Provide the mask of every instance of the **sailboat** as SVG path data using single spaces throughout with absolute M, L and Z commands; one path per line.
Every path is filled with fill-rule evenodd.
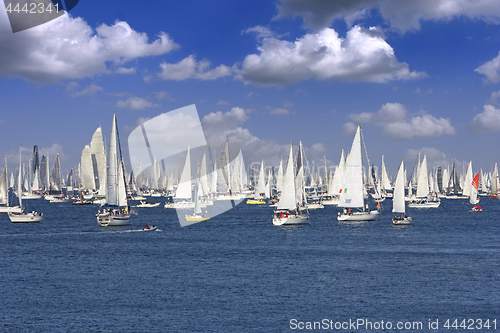
M 262 159 L 260 170 L 258 181 L 257 185 L 255 189 L 255 194 L 254 198 L 251 198 L 246 201 L 247 204 L 266 204 L 265 198 L 266 196 L 265 176 L 264 167 L 264 162 Z
M 393 210 L 392 208 L 393 213 L 397 213 L 402 215 L 395 215 L 392 219 L 393 224 L 398 225 L 406 225 L 411 224 L 412 218 L 406 215 L 405 206 L 405 191 L 404 187 L 406 179 L 405 176 L 404 163 L 404 159 L 400 166 L 396 180 L 395 186 L 393 194 Z
M 348 156 L 346 162 L 342 193 L 340 195 L 340 201 L 339 206 L 344 208 L 342 215 L 339 211 L 337 219 L 340 221 L 374 221 L 379 220 L 381 212 L 380 210 L 375 210 L 369 211 L 367 205 L 365 206 L 364 200 L 366 191 L 363 182 L 363 171 L 361 145 L 361 126 L 359 124 Z M 350 208 L 355 208 L 359 211 L 352 212 Z
M 194 208 L 195 204 L 192 200 L 192 192 L 191 165 L 190 148 L 188 147 L 185 163 L 182 171 L 179 183 L 174 196 L 175 202 L 166 202 L 164 206 L 165 208 L 184 209 L 189 209 Z
M 273 225 L 288 225 L 309 224 L 309 214 L 307 208 L 303 210 L 299 208 L 299 204 L 302 200 L 302 192 L 299 193 L 300 197 L 297 196 L 296 185 L 296 180 L 302 181 L 300 177 L 295 177 L 293 161 L 293 145 L 291 145 L 287 166 L 283 179 L 283 183 L 282 192 L 276 209 L 273 216 Z
M 7 213 L 11 212 L 16 213 L 20 213 L 22 212 L 21 207 L 17 206 L 10 206 L 9 203 L 9 185 L 7 173 L 7 163 L 5 163 L 5 166 L 3 171 L 0 177 L 0 213 Z
M 200 201 L 199 192 L 200 182 L 198 177 L 196 182 L 195 189 L 195 202 L 194 211 L 192 215 L 185 215 L 186 221 L 193 222 L 198 222 L 210 220 L 210 218 L 206 215 L 208 214 L 201 215 L 202 211 L 201 210 L 201 205 Z
M 343 207 L 344 209 L 343 213 L 338 212 L 337 220 L 342 221 L 378 221 L 380 217 L 381 212 L 378 210 L 369 211 L 367 205 L 365 206 L 364 200 L 366 191 L 363 182 L 363 162 L 361 154 L 361 125 L 358 125 L 354 139 L 352 143 L 351 150 L 347 156 L 342 193 L 340 195 L 340 200 L 339 207 Z M 355 208 L 359 211 L 352 212 L 350 208 Z
M 478 205 L 477 205 L 479 201 L 478 193 L 479 183 L 479 172 L 474 178 L 471 183 L 470 195 L 469 199 L 470 203 L 474 205 L 472 209 L 473 212 L 478 212 L 482 211 L 482 207 Z
M 127 197 L 126 190 L 125 172 L 124 167 L 123 158 L 121 155 L 121 148 L 117 129 L 116 114 L 114 114 L 109 141 L 107 159 L 107 180 L 106 203 L 103 207 L 103 211 L 99 211 L 96 215 L 98 224 L 102 226 L 113 226 L 128 225 L 130 217 L 130 208 Z M 120 159 L 118 159 L 118 147 L 120 154 Z
M 21 145 L 20 147 L 20 160 L 18 176 L 17 187 L 17 193 L 19 201 L 19 206 L 21 210 L 21 213 L 9 212 L 8 215 L 10 220 L 14 223 L 29 223 L 40 222 L 43 218 L 43 213 L 33 211 L 28 213 L 24 212 L 22 205 L 22 184 L 21 169 L 22 165 L 21 150 Z
M 416 197 L 409 205 L 410 208 L 438 208 L 440 204 L 440 200 L 436 193 L 431 193 L 429 190 L 429 184 L 427 162 L 426 156 L 425 154 L 419 169 L 417 181 L 417 190 Z

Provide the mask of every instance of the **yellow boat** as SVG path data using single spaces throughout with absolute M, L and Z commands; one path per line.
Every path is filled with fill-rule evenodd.
M 263 199 L 249 199 L 245 202 L 248 204 L 266 204 L 266 201 Z
M 185 217 L 186 221 L 193 222 L 198 222 L 210 220 L 210 218 L 208 217 L 203 217 L 199 215 L 195 214 L 191 215 L 186 215 Z

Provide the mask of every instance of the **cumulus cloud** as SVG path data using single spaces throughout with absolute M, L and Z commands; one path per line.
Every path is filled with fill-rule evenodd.
M 438 149 L 433 147 L 424 147 L 418 150 L 416 149 L 409 149 L 402 155 L 406 161 L 407 168 L 411 166 L 413 162 L 417 160 L 420 152 L 421 160 L 425 154 L 426 155 L 429 169 L 431 169 L 434 167 L 440 166 L 444 168 L 453 165 L 454 158 Z M 411 169 L 406 171 L 411 172 Z
M 269 113 L 275 115 L 289 115 L 290 113 L 291 112 L 287 109 L 283 108 L 276 108 L 271 110 L 270 109 Z
M 476 115 L 471 122 L 468 127 L 469 131 L 474 134 L 484 133 L 491 132 L 495 132 L 500 130 L 500 109 L 492 105 L 484 105 L 483 112 Z
M 128 108 L 134 110 L 141 110 L 147 108 L 156 107 L 160 106 L 160 105 L 152 103 L 152 102 L 146 99 L 138 97 L 131 97 L 126 100 L 119 100 L 116 105 L 117 107 L 122 108 Z
M 275 37 L 260 38 L 259 53 L 246 56 L 237 77 L 244 81 L 264 85 L 280 85 L 294 83 L 307 79 L 326 80 L 334 79 L 348 81 L 386 82 L 392 80 L 404 80 L 425 77 L 425 73 L 411 72 L 407 63 L 399 63 L 395 56 L 393 48 L 384 40 L 384 36 L 379 29 L 374 27 L 367 29 L 355 25 L 347 34 L 345 38 L 341 38 L 335 30 L 326 28 L 316 33 L 309 33 L 293 42 L 279 39 Z
M 207 142 L 224 142 L 227 137 L 228 141 L 241 147 L 245 162 L 248 168 L 253 163 L 260 163 L 263 158 L 266 166 L 272 165 L 277 166 L 282 156 L 285 163 L 289 152 L 290 144 L 280 144 L 273 140 L 259 138 L 253 135 L 248 129 L 243 127 L 244 123 L 249 119 L 248 111 L 238 107 L 234 107 L 230 111 L 226 112 L 219 111 L 211 113 L 202 118 L 202 126 Z M 309 159 L 318 158 L 323 158 L 327 149 L 322 143 L 317 143 L 309 147 L 304 147 Z M 298 142 L 293 147 L 298 148 Z
M 6 33 L 0 34 L 0 42 L 2 49 L 0 56 L 0 76 L 18 76 L 30 81 L 45 82 L 52 82 L 67 78 L 73 79 L 93 76 L 98 74 L 107 73 L 120 72 L 127 71 L 122 65 L 130 60 L 148 56 L 164 54 L 179 46 L 165 33 L 161 32 L 154 41 L 150 41 L 147 34 L 134 31 L 127 22 L 117 21 L 112 25 L 102 24 L 94 30 L 84 19 L 64 15 L 56 19 L 31 29 L 13 34 Z
M 437 118 L 429 114 L 425 114 L 421 116 L 409 117 L 407 109 L 401 103 L 386 103 L 377 113 L 370 113 L 366 112 L 357 114 L 350 114 L 348 118 L 359 123 L 370 123 L 382 127 L 382 134 L 387 138 L 393 140 L 409 140 L 447 135 L 452 135 L 456 133 L 455 129 L 451 124 L 450 119 L 441 118 Z M 352 129 L 353 123 L 348 123 L 343 125 L 348 129 Z
M 75 85 L 68 85 L 68 89 L 73 90 L 72 94 L 71 92 L 70 95 L 70 96 L 74 97 L 78 97 L 85 96 L 93 95 L 98 92 L 103 90 L 103 88 L 97 85 L 93 84 L 92 84 L 88 86 L 79 91 L 75 91 L 72 89 L 70 88 Z
M 336 19 L 343 18 L 349 24 L 365 17 L 374 9 L 379 11 L 385 21 L 389 22 L 392 27 L 402 32 L 420 29 L 421 22 L 427 20 L 448 20 L 459 17 L 464 17 L 497 23 L 500 17 L 500 8 L 496 0 L 478 0 L 474 1 L 464 0 L 442 0 L 420 1 L 382 0 L 340 0 L 336 1 L 324 0 L 280 0 L 277 6 L 279 11 L 277 18 L 292 16 L 299 16 L 303 18 L 305 27 L 317 30 L 327 27 Z
M 212 80 L 231 75 L 233 71 L 229 67 L 222 65 L 210 70 L 211 63 L 206 60 L 197 61 L 193 55 L 190 55 L 179 62 L 174 64 L 164 62 L 160 64 L 161 71 L 158 75 L 159 78 L 165 80 L 172 80 L 179 81 L 189 79 Z
M 127 68 L 123 67 L 119 67 L 115 72 L 115 73 L 120 74 L 134 74 L 136 73 L 136 69 L 135 67 Z
M 500 81 L 500 53 L 499 51 L 499 55 L 490 61 L 482 65 L 475 69 L 475 71 L 479 73 L 484 75 L 486 77 L 485 82 L 486 83 L 499 83 Z

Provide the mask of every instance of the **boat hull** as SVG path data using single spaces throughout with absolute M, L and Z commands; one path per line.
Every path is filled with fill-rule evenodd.
M 107 213 L 99 213 L 101 214 L 97 214 L 97 221 L 100 226 L 118 226 L 129 225 L 130 223 L 130 216 L 128 215 L 115 216 L 111 214 Z
M 294 225 L 309 224 L 309 216 L 307 215 L 293 215 L 293 214 L 286 217 L 273 216 L 273 225 L 279 226 L 284 225 Z
M 307 209 L 309 210 L 322 209 L 324 208 L 323 204 L 319 203 L 315 203 L 311 204 L 307 204 Z
M 21 213 L 22 211 L 21 207 L 17 206 L 0 206 L 0 213 Z
M 210 219 L 209 217 L 204 217 L 194 214 L 196 215 L 185 215 L 185 217 L 186 221 L 193 222 L 199 222 L 211 220 Z
M 380 218 L 381 213 L 377 211 L 372 211 L 370 212 L 354 212 L 351 214 L 342 214 L 338 215 L 337 220 L 340 221 L 378 221 Z
M 19 214 L 9 213 L 8 216 L 12 223 L 36 223 L 40 222 L 43 218 L 43 214 L 35 214 L 31 213 Z
M 411 208 L 437 208 L 440 206 L 440 202 L 426 202 L 424 203 L 410 203 L 408 206 Z
M 266 201 L 262 199 L 249 199 L 245 202 L 248 204 L 254 204 L 252 205 L 259 204 L 266 204 Z
M 395 218 L 393 217 L 392 221 L 394 225 L 410 225 L 412 220 L 412 218 L 411 217 L 399 218 Z

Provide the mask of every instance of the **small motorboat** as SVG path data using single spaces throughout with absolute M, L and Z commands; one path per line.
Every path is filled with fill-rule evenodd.
M 477 205 L 476 205 L 470 210 L 473 212 L 480 212 L 482 211 L 482 207 Z
M 152 231 L 157 230 L 157 226 L 155 225 L 151 226 L 147 225 L 143 228 L 141 229 L 144 231 Z
M 160 204 L 160 202 L 154 203 L 149 203 L 143 200 L 142 201 L 141 199 L 140 204 L 136 205 L 136 207 L 158 207 Z

